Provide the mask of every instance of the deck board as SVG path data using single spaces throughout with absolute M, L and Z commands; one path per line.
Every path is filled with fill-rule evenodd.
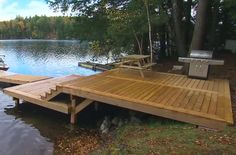
M 211 100 L 212 94 L 210 93 L 206 93 L 205 96 L 202 107 L 200 111 L 203 113 L 207 113 L 209 110 L 209 108 Z
M 174 90 L 175 94 L 171 97 L 170 97 L 168 101 L 165 102 L 167 102 L 166 105 L 174 106 L 177 102 L 179 97 L 180 97 L 184 90 L 185 89 L 181 89 L 179 90 L 174 88 L 175 92 Z
M 70 108 L 68 103 L 69 102 L 60 100 L 58 101 L 48 101 L 41 99 L 41 95 L 45 93 L 50 91 L 50 89 L 55 88 L 56 88 L 57 84 L 59 84 L 67 81 L 71 81 L 78 78 L 80 76 L 72 75 L 70 76 L 60 77 L 56 78 L 52 78 L 40 81 L 29 83 L 12 87 L 11 87 L 4 89 L 4 92 L 9 95 L 13 96 L 13 97 L 21 99 L 32 103 L 46 108 L 58 111 L 64 113 L 68 114 L 70 112 Z
M 119 69 L 121 70 L 113 70 L 87 77 L 74 78 L 64 81 L 53 83 L 42 81 L 38 83 L 41 86 L 37 86 L 38 92 L 27 87 L 32 87 L 35 83 L 31 83 L 26 86 L 20 86 L 17 88 L 13 87 L 6 90 L 6 92 L 10 94 L 15 91 L 21 91 L 36 96 L 44 92 L 47 92 L 49 88 L 56 85 L 61 88 L 61 93 L 65 93 L 76 96 L 117 106 L 139 111 L 159 116 L 203 126 L 214 128 L 221 128 L 228 124 L 233 124 L 232 110 L 229 89 L 229 81 L 223 79 L 219 80 L 215 79 L 203 80 L 195 79 L 191 79 L 186 76 L 173 74 L 147 71 L 144 72 L 145 78 L 140 77 L 138 71 Z
M 18 74 L 5 71 L 0 71 L 0 82 L 14 84 L 22 84 L 34 82 L 43 80 L 51 78 L 52 77 L 44 76 L 36 76 L 30 75 Z
M 100 75 L 99 78 L 94 78 L 89 80 L 94 86 L 83 84 L 88 82 L 86 80 L 80 81 L 76 81 L 63 85 L 63 92 L 87 98 L 104 102 L 110 104 L 114 104 L 110 102 L 116 102 L 121 101 L 115 105 L 128 108 L 131 108 L 122 103 L 127 102 L 132 103 L 131 107 L 139 111 L 146 112 L 151 107 L 163 109 L 163 111 L 168 110 L 172 113 L 176 114 L 177 119 L 185 122 L 189 122 L 188 118 L 181 117 L 186 114 L 197 119 L 191 122 L 199 125 L 204 124 L 201 119 L 206 119 L 210 121 L 220 121 L 217 123 L 228 124 L 226 123 L 232 124 L 233 123 L 231 115 L 226 116 L 226 113 L 232 113 L 231 104 L 230 100 L 225 101 L 226 96 L 230 99 L 229 93 L 222 92 L 222 87 L 226 88 L 225 85 L 229 85 L 228 80 L 219 80 L 213 79 L 207 80 L 191 79 L 184 76 L 165 73 L 157 73 L 150 72 L 145 73 L 145 78 L 141 78 L 138 76 L 138 72 L 133 71 L 121 70 L 119 71 L 113 70 Z M 133 107 L 141 104 L 146 107 L 143 109 L 137 109 Z M 154 113 L 159 116 L 165 115 L 165 114 Z M 222 107 L 221 104 L 227 105 Z M 98 81 L 98 79 L 104 79 L 102 80 Z M 171 118 L 175 120 L 175 117 Z
M 203 103 L 204 103 L 205 95 L 203 92 L 200 92 L 199 97 L 198 97 L 196 102 L 194 106 L 191 108 L 196 111 L 200 111 Z

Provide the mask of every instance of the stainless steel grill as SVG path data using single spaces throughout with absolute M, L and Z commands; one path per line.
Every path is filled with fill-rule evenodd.
M 189 67 L 188 76 L 191 77 L 207 79 L 208 78 L 209 66 L 210 65 L 224 65 L 224 61 L 222 60 L 214 60 L 212 59 L 213 55 L 213 52 L 211 51 L 196 50 L 192 50 L 189 58 L 179 57 L 179 61 L 182 62 L 186 63 L 190 63 Z
M 212 59 L 213 55 L 213 51 L 209 51 L 197 50 L 192 50 L 190 54 L 190 57 L 193 58 L 197 58 L 208 59 Z

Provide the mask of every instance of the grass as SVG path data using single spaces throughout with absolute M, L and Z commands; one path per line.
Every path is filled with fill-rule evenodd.
M 226 129 L 222 131 L 211 131 L 197 128 L 193 125 L 178 122 L 165 119 L 162 120 L 158 119 L 156 120 L 149 120 L 144 123 L 140 124 L 127 124 L 122 127 L 115 130 L 110 136 L 111 137 L 106 137 L 104 145 L 98 149 L 91 153 L 94 155 L 115 154 L 133 154 L 137 155 L 152 154 L 236 154 L 236 127 L 226 127 Z

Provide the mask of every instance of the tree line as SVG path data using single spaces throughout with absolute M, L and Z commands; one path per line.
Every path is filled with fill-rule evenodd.
M 37 16 L 25 18 L 17 17 L 15 20 L 0 22 L 0 39 L 30 38 L 35 39 L 76 39 L 88 41 L 90 44 L 90 48 L 94 55 L 109 55 L 109 53 L 118 54 L 122 52 L 142 54 L 149 54 L 157 56 L 159 58 L 163 58 L 167 56 L 186 56 L 191 49 L 217 50 L 223 48 L 226 39 L 236 39 L 236 0 L 115 0 L 79 0 L 74 1 L 56 0 L 45 0 L 54 10 L 65 12 L 70 9 L 74 12 L 75 16 L 71 17 L 55 17 Z
M 226 39 L 235 39 L 236 35 L 236 0 L 115 0 L 82 0 L 76 1 L 54 0 L 46 0 L 49 5 L 56 10 L 64 12 L 70 9 L 76 13 L 79 19 L 77 22 L 78 24 L 78 33 L 81 40 L 92 41 L 92 48 L 94 52 L 99 54 L 104 53 L 106 54 L 110 52 L 114 53 L 124 51 L 145 54 L 149 54 L 153 52 L 159 57 L 174 56 L 186 56 L 191 49 L 205 49 L 216 50 L 223 47 Z
M 79 37 L 76 33 L 76 28 L 77 30 L 76 23 L 76 19 L 72 17 L 52 17 L 40 16 L 28 17 L 24 18 L 19 16 L 13 20 L 0 22 L 0 39 L 76 39 Z

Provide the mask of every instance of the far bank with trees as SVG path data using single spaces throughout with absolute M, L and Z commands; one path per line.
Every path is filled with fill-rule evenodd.
M 115 0 L 101 0 L 95 1 L 91 0 L 77 1 L 51 0 L 45 0 L 54 10 L 65 12 L 70 9 L 74 12 L 74 16 L 70 17 L 48 17 L 44 16 L 40 17 L 36 16 L 27 18 L 17 17 L 15 20 L 0 22 L 0 39 L 28 38 L 37 39 L 77 39 L 87 41 L 91 43 L 91 50 L 94 51 L 94 55 L 108 55 L 108 53 L 118 54 L 122 52 L 141 54 L 148 54 L 152 53 L 159 58 L 171 56 L 187 56 L 191 49 L 219 50 L 223 48 L 227 39 L 236 40 L 236 0 Z
M 13 20 L 0 22 L 0 39 L 78 39 L 77 28 L 76 18 L 74 17 L 53 17 L 41 16 L 27 17 L 25 18 L 18 16 Z

